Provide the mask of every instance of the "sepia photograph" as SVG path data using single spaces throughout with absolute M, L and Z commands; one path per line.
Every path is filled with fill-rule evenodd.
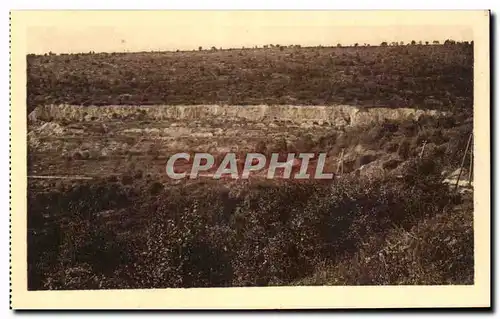
M 12 164 L 13 174 L 12 235 L 13 306 L 24 308 L 85 307 L 154 308 L 288 308 L 454 306 L 489 306 L 490 262 L 489 11 L 15 11 L 11 12 L 12 66 Z M 181 294 L 179 303 L 163 300 Z

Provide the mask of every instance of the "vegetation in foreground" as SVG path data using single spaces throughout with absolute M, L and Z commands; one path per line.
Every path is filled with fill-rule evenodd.
M 324 265 L 333 265 L 335 273 L 343 274 L 331 282 L 309 279 L 315 284 L 388 284 L 473 283 L 473 238 L 469 224 L 455 230 L 453 207 L 460 203 L 460 196 L 453 196 L 441 181 L 431 160 L 415 164 L 403 178 L 360 182 L 346 178 L 331 185 L 313 184 L 260 185 L 241 188 L 238 193 L 222 188 L 215 190 L 213 185 L 193 192 L 191 188 L 180 188 L 140 190 L 106 182 L 99 185 L 81 185 L 68 189 L 36 195 L 36 199 L 30 198 L 29 237 L 29 289 L 72 289 L 288 285 L 315 276 L 315 269 Z M 409 242 L 386 244 L 400 239 L 405 233 L 417 238 L 413 243 L 419 247 L 406 247 L 418 253 L 414 260 L 406 258 L 412 254 L 400 246 Z M 441 234 L 434 231 L 431 223 L 444 214 L 451 217 L 450 226 L 444 225 Z M 391 267 L 382 268 L 378 260 L 377 247 L 396 249 L 382 253 Z M 455 244 L 440 243 L 442 234 Z M 366 258 L 375 258 L 375 265 L 368 262 Z M 428 173 L 424 179 L 417 170 Z M 353 265 L 352 259 L 362 260 Z
M 349 145 L 367 145 L 393 151 L 400 156 L 396 162 L 399 173 L 373 178 L 346 174 L 330 183 L 288 183 L 262 182 L 219 184 L 215 182 L 166 188 L 162 183 L 131 176 L 120 181 L 111 178 L 96 182 L 80 182 L 74 185 L 60 184 L 54 189 L 36 189 L 33 183 L 28 186 L 28 266 L 29 289 L 71 289 L 299 285 L 430 284 L 472 284 L 474 272 L 473 233 L 472 221 L 473 209 L 470 197 L 450 191 L 449 185 L 443 184 L 442 170 L 457 167 L 471 123 L 449 123 L 448 130 L 441 119 L 423 119 L 420 123 L 388 123 L 363 131 L 348 131 L 336 139 L 326 137 L 321 146 L 299 143 L 293 147 L 300 151 L 318 147 L 334 147 L 343 141 Z M 428 140 L 429 149 L 421 159 L 418 152 L 408 152 L 408 148 L 401 145 Z

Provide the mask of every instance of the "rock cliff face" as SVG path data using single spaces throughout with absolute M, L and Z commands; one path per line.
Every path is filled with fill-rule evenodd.
M 38 107 L 28 115 L 29 122 L 60 120 L 77 121 L 104 121 L 125 119 L 152 120 L 200 120 L 212 118 L 232 120 L 236 119 L 257 122 L 287 121 L 298 124 L 311 123 L 330 125 L 339 127 L 349 125 L 367 125 L 389 119 L 397 120 L 410 119 L 416 119 L 422 115 L 439 116 L 445 113 L 433 110 L 418 110 L 410 108 L 361 108 L 346 105 L 326 106 L 269 105 L 185 105 L 129 106 L 89 106 L 85 107 L 72 105 L 48 105 Z

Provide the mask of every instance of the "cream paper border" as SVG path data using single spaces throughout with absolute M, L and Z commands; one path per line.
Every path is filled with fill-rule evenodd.
M 130 309 L 134 308 L 177 309 L 258 309 L 309 308 L 374 308 L 397 307 L 445 307 L 490 306 L 490 144 L 489 23 L 489 11 L 265 11 L 111 11 L 11 11 L 11 272 L 11 306 L 15 309 Z M 83 27 L 97 24 L 116 25 L 142 24 L 150 22 L 160 23 L 162 19 L 179 19 L 179 24 L 189 16 L 195 24 L 198 16 L 215 15 L 226 24 L 258 20 L 273 21 L 280 19 L 293 25 L 297 17 L 306 16 L 316 21 L 328 19 L 336 26 L 356 25 L 361 23 L 366 26 L 432 25 L 436 27 L 453 25 L 468 26 L 473 29 L 475 47 L 474 70 L 475 74 L 474 91 L 474 175 L 475 187 L 474 198 L 475 284 L 470 286 L 437 286 L 287 287 L 243 288 L 144 289 L 132 290 L 27 291 L 27 274 L 26 229 L 27 225 L 26 98 L 26 33 L 29 26 L 53 26 L 63 28 L 69 24 L 81 23 Z

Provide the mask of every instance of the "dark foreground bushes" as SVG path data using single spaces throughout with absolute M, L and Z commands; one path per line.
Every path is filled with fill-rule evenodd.
M 292 284 L 313 275 L 321 264 L 337 265 L 365 248 L 368 241 L 374 238 L 383 242 L 394 228 L 409 230 L 420 221 L 444 213 L 457 202 L 441 182 L 437 170 L 431 163 L 414 162 L 404 178 L 362 182 L 346 177 L 329 184 L 322 183 L 238 185 L 227 188 L 222 185 L 208 185 L 168 188 L 151 193 L 146 186 L 137 191 L 117 184 L 84 185 L 58 193 L 42 194 L 29 198 L 29 230 L 28 235 L 29 289 L 66 289 L 253 286 Z M 415 179 L 415 174 L 422 171 L 423 166 L 427 174 Z M 446 253 L 437 259 L 444 262 L 451 257 Z M 430 264 L 421 267 L 434 267 Z M 409 273 L 404 276 L 417 276 Z
M 384 238 L 374 236 L 368 240 L 364 246 L 353 255 L 347 256 L 342 260 L 333 264 L 327 261 L 318 265 L 313 274 L 294 283 L 298 285 L 384 285 L 389 284 L 412 285 L 474 284 L 474 249 L 473 210 L 472 195 L 461 204 L 453 209 L 438 214 L 430 218 L 421 220 L 409 229 L 397 227 L 391 229 Z

